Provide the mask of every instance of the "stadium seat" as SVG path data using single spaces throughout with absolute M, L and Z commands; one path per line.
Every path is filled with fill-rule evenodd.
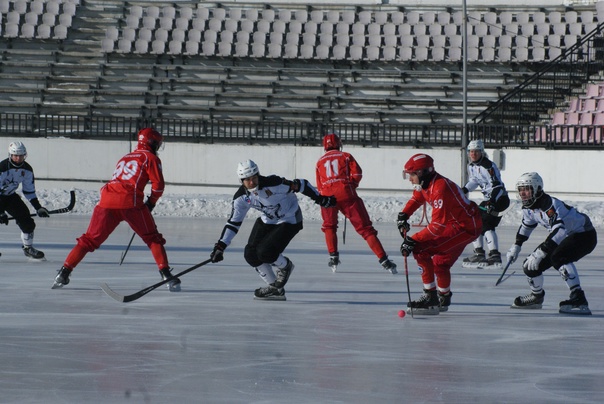
M 62 7 L 62 14 L 65 14 L 70 16 L 73 17 L 76 15 L 77 8 L 76 4 L 69 2 L 63 2 Z
M 51 36 L 52 27 L 46 24 L 41 24 L 37 26 L 37 32 L 36 37 L 42 39 L 49 39 Z
M 154 39 L 166 43 L 169 41 L 169 34 L 168 30 L 167 30 L 160 28 L 154 31 Z
M 280 9 L 278 12 L 278 20 L 286 23 L 290 22 L 292 18 L 292 11 L 288 9 Z
M 176 41 L 184 43 L 186 40 L 186 31 L 185 31 L 181 29 L 173 29 L 171 35 L 171 39 L 172 41 Z
M 168 31 L 172 30 L 174 26 L 174 19 L 169 17 L 161 17 L 159 20 L 159 27 Z
M 383 60 L 386 61 L 391 61 L 396 60 L 397 54 L 397 48 L 394 46 L 384 46 L 382 49 L 383 56 Z
M 60 24 L 54 27 L 53 32 L 53 38 L 55 39 L 62 40 L 67 38 L 68 31 L 67 27 Z
M 71 15 L 67 14 L 60 14 L 58 23 L 67 27 L 71 27 L 72 26 L 73 18 Z
M 392 11 L 390 15 L 390 19 L 393 24 L 398 25 L 403 24 L 405 19 L 404 13 L 401 11 Z
M 0 14 L 5 15 L 10 11 L 11 7 L 11 2 L 8 0 L 0 0 Z
M 127 53 L 131 52 L 132 48 L 132 41 L 127 39 L 122 38 L 118 40 L 118 44 L 117 51 L 121 53 Z
M 366 54 L 366 59 L 370 61 L 375 61 L 380 59 L 380 47 L 378 46 L 374 46 L 370 45 L 365 48 Z
M 302 59 L 312 59 L 314 56 L 314 49 L 315 49 L 314 45 L 304 44 L 303 43 L 300 47 L 300 56 L 298 56 Z
M 226 9 L 220 7 L 216 7 L 211 9 L 211 18 L 216 18 L 214 19 L 222 20 L 226 19 Z
M 179 13 L 179 17 L 187 20 L 191 20 L 193 17 L 193 8 L 188 6 L 182 6 L 178 8 Z
M 28 10 L 29 2 L 28 0 L 13 0 L 13 10 L 21 15 L 22 15 L 26 14 Z
M 209 20 L 210 16 L 210 9 L 205 7 L 198 7 L 196 13 L 196 18 L 204 20 Z M 201 3 L 198 4 L 201 5 Z
M 535 24 L 539 24 L 546 23 L 546 16 L 545 12 L 536 12 L 532 13 L 532 20 Z
M 259 17 L 259 9 L 257 8 L 246 8 L 245 11 L 245 19 L 247 19 L 254 22 L 258 21 Z
M 101 46 L 102 52 L 106 53 L 110 53 L 114 51 L 115 42 L 113 39 L 109 38 L 103 38 L 101 41 Z
M 197 42 L 197 43 L 201 42 L 201 39 L 202 35 L 201 31 L 195 29 L 191 29 L 187 31 L 187 40 L 191 42 Z
M 139 38 L 134 42 L 134 53 L 141 54 L 145 54 L 149 52 L 149 45 L 150 41 L 147 39 Z
M 36 26 L 38 23 L 39 18 L 39 14 L 31 12 L 29 12 L 25 14 L 24 19 L 25 23 L 29 24 L 33 26 Z
M 192 41 L 190 40 L 185 43 L 185 49 L 184 53 L 187 55 L 197 55 L 199 52 L 199 41 Z
M 317 59 L 322 60 L 327 60 L 329 59 L 330 51 L 330 46 L 322 44 L 321 44 L 316 47 L 316 55 Z
M 166 42 L 162 40 L 157 39 L 151 42 L 151 49 L 150 53 L 160 55 L 165 53 L 166 51 Z
M 224 30 L 226 30 L 235 33 L 239 30 L 239 20 L 231 18 L 227 18 L 224 22 Z
M 303 29 L 303 33 L 306 34 L 312 34 L 316 35 L 318 32 L 318 24 L 312 21 L 308 21 L 304 24 Z
M 138 32 L 138 34 L 136 38 L 137 40 L 140 39 L 144 41 L 149 42 L 153 40 L 153 33 L 150 29 L 146 28 L 141 28 Z

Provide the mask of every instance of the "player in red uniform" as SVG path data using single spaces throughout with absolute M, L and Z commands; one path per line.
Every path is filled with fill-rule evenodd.
M 165 190 L 161 162 L 157 154 L 163 142 L 163 136 L 153 128 L 144 128 L 139 131 L 137 148 L 120 159 L 113 174 L 111 181 L 101 188 L 100 201 L 95 207 L 86 233 L 77 239 L 77 243 L 68 255 L 54 282 L 53 289 L 69 284 L 69 276 L 86 254 L 99 248 L 102 244 L 122 221 L 126 221 L 136 234 L 140 236 L 150 249 L 163 279 L 173 278 L 170 272 L 167 255 L 164 247 L 165 239 L 158 231 L 151 211 Z M 171 291 L 180 291 L 180 280 L 175 278 L 167 284 Z M 151 193 L 144 202 L 144 189 L 149 181 L 151 185 Z
M 358 195 L 356 191 L 362 178 L 362 169 L 351 154 L 341 151 L 342 144 L 338 134 L 327 134 L 323 139 L 323 145 L 325 153 L 318 161 L 316 165 L 316 183 L 318 191 L 323 195 L 335 195 L 337 209 L 327 208 L 320 208 L 323 220 L 322 230 L 325 235 L 327 247 L 330 257 L 328 264 L 335 273 L 339 262 L 338 241 L 337 237 L 338 217 L 338 211 L 342 213 L 350 222 L 357 233 L 363 237 L 378 259 L 383 268 L 389 271 L 393 274 L 397 274 L 397 267 L 389 258 L 377 236 L 378 232 L 373 226 L 363 201 Z
M 433 159 L 428 155 L 421 153 L 411 157 L 404 166 L 404 176 L 408 177 L 414 188 L 412 196 L 398 216 L 397 225 L 405 239 L 400 248 L 403 256 L 408 256 L 412 252 L 421 270 L 424 293 L 418 300 L 409 302 L 408 307 L 421 314 L 437 314 L 441 311 L 447 311 L 451 301 L 452 293 L 450 289 L 451 279 L 450 269 L 464 250 L 465 246 L 473 241 L 480 234 L 482 225 L 480 210 L 476 204 L 468 199 L 458 185 L 435 171 Z M 429 224 L 423 229 L 411 237 L 406 234 L 410 227 L 408 219 L 415 211 L 423 206 L 426 201 L 432 208 L 432 215 Z

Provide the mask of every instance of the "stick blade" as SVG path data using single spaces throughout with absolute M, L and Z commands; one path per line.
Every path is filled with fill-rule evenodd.
M 105 283 L 104 282 L 101 286 L 102 290 L 109 296 L 115 300 L 119 302 L 126 302 L 126 296 L 121 295 L 114 291 Z

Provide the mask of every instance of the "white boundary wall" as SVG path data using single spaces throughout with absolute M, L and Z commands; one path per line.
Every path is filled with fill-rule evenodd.
M 315 184 L 315 163 L 323 152 L 322 147 L 225 145 L 221 144 L 168 143 L 160 155 L 163 162 L 167 193 L 180 194 L 230 194 L 239 183 L 235 173 L 237 163 L 248 158 L 255 160 L 263 174 L 276 174 L 289 178 L 305 178 Z M 27 147 L 28 161 L 35 170 L 37 188 L 68 188 L 97 189 L 110 178 L 117 161 L 136 144 L 125 141 L 103 141 L 48 138 L 44 139 L 21 139 Z M 546 191 L 569 200 L 604 200 L 604 150 L 582 151 L 558 151 L 539 149 L 506 149 L 502 150 L 487 150 L 488 155 L 499 163 L 507 189 L 513 192 L 516 179 L 524 172 L 536 171 L 543 177 Z M 402 169 L 405 162 L 415 153 L 426 152 L 434 158 L 436 170 L 459 184 L 462 177 L 462 151 L 458 149 L 423 149 L 386 147 L 378 148 L 347 147 L 343 149 L 353 154 L 365 172 L 359 191 L 363 194 L 394 196 L 411 189 L 409 182 L 402 179 Z M 12 139 L 4 138 L 4 146 L 6 150 Z

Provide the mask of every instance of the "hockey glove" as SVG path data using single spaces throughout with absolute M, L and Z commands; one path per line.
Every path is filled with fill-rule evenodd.
M 152 212 L 155 206 L 154 202 L 153 204 L 149 199 L 147 199 L 144 204 L 146 205 L 150 212 Z
M 226 245 L 223 241 L 218 241 L 214 246 L 213 250 L 210 255 L 211 261 L 212 262 L 214 263 L 222 261 L 224 257 L 223 256 L 224 251 L 226 247 Z
M 37 208 L 37 216 L 41 217 L 46 218 L 50 216 L 48 211 L 46 208 L 42 207 L 41 206 L 38 210 Z
M 524 269 L 528 271 L 536 271 L 539 269 L 539 265 L 541 261 L 545 258 L 547 254 L 542 250 L 538 248 L 524 261 L 523 265 Z
M 334 207 L 336 204 L 336 198 L 333 196 L 326 196 L 320 195 L 316 201 L 316 203 L 320 205 L 322 207 L 327 208 Z
M 409 217 L 406 213 L 402 212 L 398 212 L 397 222 L 397 226 L 402 237 L 405 238 L 406 233 L 410 230 L 411 226 L 408 222 Z
M 415 246 L 416 242 L 416 241 L 409 237 L 406 237 L 403 243 L 401 244 L 400 251 L 403 256 L 406 257 L 410 256 Z
M 513 263 L 516 261 L 521 250 L 521 246 L 516 244 L 514 244 L 507 253 L 506 255 L 507 259 L 507 262 Z
M 9 219 L 6 213 L 5 212 L 1 212 L 3 213 L 0 213 L 0 224 L 3 224 L 8 225 L 9 223 Z

